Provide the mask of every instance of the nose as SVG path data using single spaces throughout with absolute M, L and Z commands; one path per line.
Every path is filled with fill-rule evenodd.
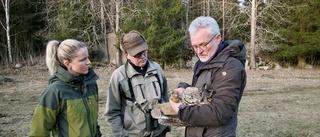
M 86 64 L 90 65 L 91 63 L 90 59 L 88 59 Z
M 196 51 L 195 49 L 196 54 L 199 54 L 203 52 L 203 50 L 201 48 L 197 47 Z

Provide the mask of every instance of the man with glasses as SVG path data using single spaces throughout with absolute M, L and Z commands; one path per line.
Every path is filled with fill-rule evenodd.
M 166 132 L 170 129 L 166 126 L 158 124 L 157 120 L 152 118 L 150 113 L 156 104 L 161 103 L 169 102 L 167 82 L 165 75 L 159 64 L 148 59 L 148 46 L 144 37 L 137 31 L 133 30 L 128 33 L 121 36 L 120 45 L 121 49 L 124 53 L 124 55 L 127 59 L 127 62 L 114 71 L 110 79 L 107 95 L 106 109 L 105 116 L 107 117 L 107 121 L 112 132 L 115 137 L 129 137 L 133 136 L 140 137 L 165 137 Z
M 189 27 L 190 38 L 192 47 L 199 59 L 194 66 L 194 73 L 191 86 L 200 88 L 201 95 L 209 104 L 186 106 L 180 102 L 176 103 L 170 100 L 170 104 L 176 113 L 177 111 L 179 119 L 192 125 L 185 128 L 185 137 L 225 137 L 236 136 L 237 118 L 239 105 L 246 83 L 246 73 L 245 69 L 246 53 L 245 47 L 240 40 L 222 41 L 221 39 L 220 30 L 218 24 L 212 17 L 206 16 L 201 16 L 192 21 Z M 176 90 L 181 93 L 190 85 L 186 83 L 181 82 Z

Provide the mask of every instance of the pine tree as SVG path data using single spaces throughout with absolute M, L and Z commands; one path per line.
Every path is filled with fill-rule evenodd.
M 175 1 L 161 0 L 153 1 L 155 0 L 147 0 L 143 1 L 139 0 L 134 0 L 130 2 L 129 1 L 127 6 L 125 6 L 124 13 L 121 23 L 121 28 L 122 32 L 126 33 L 132 30 L 136 30 L 142 33 L 145 37 L 147 41 L 149 48 L 149 58 L 158 62 L 164 67 L 168 64 L 169 65 L 178 64 L 180 60 L 186 61 L 191 58 L 191 54 L 190 50 L 186 44 L 184 44 L 186 39 L 186 30 L 185 26 L 183 22 L 184 13 L 184 6 L 180 0 Z
M 320 63 L 320 38 L 319 40 L 320 34 L 320 1 L 318 0 L 310 0 L 306 1 L 304 0 L 295 0 L 287 3 L 294 7 L 291 11 L 287 16 L 289 21 L 282 30 L 282 34 L 285 39 L 282 42 L 281 47 L 279 52 L 273 56 L 277 59 L 282 60 L 285 62 L 292 62 L 288 65 L 295 65 L 299 68 L 304 68 L 307 63 L 312 64 L 310 65 L 315 65 Z

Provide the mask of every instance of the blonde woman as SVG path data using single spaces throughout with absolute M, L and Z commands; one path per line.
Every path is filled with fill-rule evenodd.
M 54 40 L 48 43 L 46 51 L 46 64 L 49 70 L 51 76 L 49 79 L 49 83 L 39 98 L 33 117 L 30 128 L 30 136 L 49 136 L 51 135 L 60 137 L 75 136 L 73 137 L 80 136 L 92 137 L 101 136 L 97 120 L 98 118 L 98 89 L 96 81 L 98 77 L 93 70 L 89 67 L 91 63 L 89 59 L 88 49 L 84 43 L 73 39 L 68 39 L 61 42 Z

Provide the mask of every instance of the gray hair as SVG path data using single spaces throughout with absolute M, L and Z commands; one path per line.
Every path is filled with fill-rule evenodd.
M 57 71 L 57 69 L 59 64 L 62 64 L 63 66 L 63 61 L 65 60 L 72 61 L 75 57 L 74 53 L 81 48 L 86 48 L 86 47 L 85 43 L 72 39 L 66 39 L 60 43 L 59 41 L 55 40 L 50 41 L 47 45 L 46 52 L 46 64 L 49 70 L 51 76 L 52 75 Z
M 200 28 L 204 28 L 213 36 L 217 34 L 220 34 L 220 30 L 219 26 L 214 18 L 213 18 L 209 16 L 200 16 L 198 17 L 192 21 L 190 25 L 188 30 L 190 34 L 195 34 Z

